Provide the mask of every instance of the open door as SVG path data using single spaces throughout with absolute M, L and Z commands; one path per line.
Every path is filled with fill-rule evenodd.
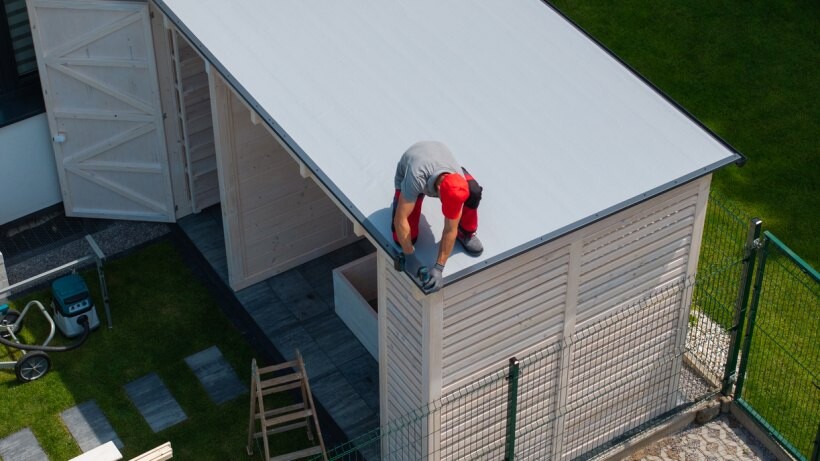
M 147 4 L 108 0 L 27 0 L 35 47 L 64 203 L 67 215 L 73 216 L 174 222 L 174 205 L 165 144 L 149 13 Z

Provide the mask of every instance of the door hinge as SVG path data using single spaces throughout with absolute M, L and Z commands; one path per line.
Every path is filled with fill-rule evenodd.
M 150 19 L 154 19 L 155 15 L 153 11 L 150 11 L 149 14 Z
M 162 116 L 163 120 L 166 120 L 167 118 L 167 113 L 163 112 Z

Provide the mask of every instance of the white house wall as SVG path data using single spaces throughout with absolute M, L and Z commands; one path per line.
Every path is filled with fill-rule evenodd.
M 314 182 L 301 176 L 299 166 L 262 124 L 255 124 L 250 111 L 215 71 L 211 71 L 211 106 L 215 130 L 215 139 L 226 249 L 231 287 L 237 290 L 282 272 L 337 248 L 353 240 L 352 227 L 347 218 Z
M 41 114 L 13 124 L 0 128 L 0 225 L 7 223 L 62 201 L 49 128 L 46 114 Z

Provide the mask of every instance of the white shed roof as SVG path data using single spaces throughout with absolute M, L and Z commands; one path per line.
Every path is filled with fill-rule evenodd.
M 743 157 L 703 127 L 552 8 L 538 0 L 497 1 L 447 0 L 382 1 L 256 0 L 155 0 L 178 27 L 261 115 L 383 247 L 390 248 L 390 208 L 396 162 L 407 147 L 419 140 L 442 140 L 484 188 L 478 231 L 486 250 L 476 259 L 457 251 L 450 257 L 445 274 L 449 282 L 550 240 Z M 432 232 L 424 233 L 416 248 L 425 260 L 433 260 L 443 223 L 437 199 L 426 200 L 424 214 Z

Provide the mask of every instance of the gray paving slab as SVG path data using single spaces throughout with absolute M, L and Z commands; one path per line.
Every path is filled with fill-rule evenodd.
M 277 334 L 277 332 L 300 325 L 299 321 L 288 308 L 285 303 L 279 300 L 274 295 L 269 298 L 252 301 L 244 304 L 245 309 L 252 317 L 257 324 L 265 333 L 269 337 Z
M 284 357 L 288 361 L 295 359 L 295 350 L 299 349 L 304 360 L 308 377 L 311 381 L 336 370 L 336 366 L 323 349 L 316 343 L 308 332 L 301 326 L 295 326 L 268 334 L 268 337 L 277 349 Z
M 12 434 L 5 438 L 0 440 L 0 458 L 4 461 L 48 461 L 48 458 L 40 446 L 31 430 L 28 427 L 22 430 Z
M 349 361 L 353 358 L 365 354 L 370 355 L 367 350 L 338 316 L 333 311 L 325 315 L 318 316 L 303 323 L 305 329 L 319 346 L 323 349 L 331 360 L 338 365 Z
M 155 433 L 186 420 L 187 416 L 156 373 L 151 373 L 125 385 L 126 393 Z
M 378 414 L 379 408 L 379 371 L 378 362 L 365 350 L 363 353 L 345 362 L 339 362 L 338 368 L 358 394 L 367 404 L 369 408 Z
M 277 296 L 282 300 L 286 302 L 290 302 L 306 298 L 309 294 L 313 292 L 313 287 L 309 281 L 296 269 L 291 269 L 267 280 L 267 282 Z
M 216 346 L 213 346 L 185 358 L 185 361 L 195 374 L 214 403 L 219 404 L 229 401 L 247 392 L 246 388 L 241 382 L 233 369 Z
M 311 389 L 316 397 L 320 401 L 349 438 L 352 438 L 351 431 L 359 424 L 377 414 L 365 402 L 339 371 L 335 371 L 324 376 L 310 380 Z
M 326 317 L 334 314 L 333 309 L 333 305 L 326 303 L 316 292 L 311 291 L 302 298 L 298 298 L 287 301 L 283 301 L 285 305 L 295 317 L 303 323 L 308 322 L 312 319 L 318 316 Z
M 60 415 L 63 422 L 83 452 L 91 450 L 109 441 L 113 441 L 118 449 L 123 449 L 124 445 L 114 429 L 102 411 L 94 400 L 89 400 L 62 412 Z

